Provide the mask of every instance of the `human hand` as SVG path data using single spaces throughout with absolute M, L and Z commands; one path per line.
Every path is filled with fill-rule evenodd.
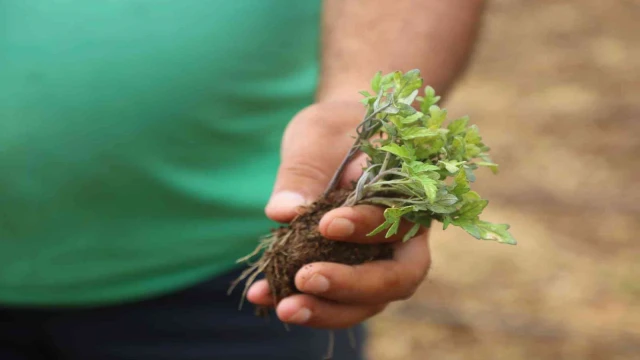
M 324 237 L 335 240 L 363 243 L 394 242 L 395 252 L 392 260 L 381 260 L 353 266 L 327 262 L 321 262 L 302 267 L 296 275 L 295 282 L 297 288 L 303 293 L 290 296 L 280 301 L 276 308 L 277 315 L 284 322 L 322 328 L 346 328 L 361 322 L 383 310 L 390 302 L 409 298 L 425 277 L 430 265 L 430 257 L 427 232 L 423 231 L 409 241 L 401 243 L 402 236 L 410 229 L 411 224 L 403 224 L 396 236 L 386 239 L 382 233 L 371 237 L 365 236 L 384 221 L 383 208 L 367 205 L 338 208 L 327 213 L 320 221 L 319 230 Z M 272 197 L 266 209 L 267 216 L 276 221 L 289 222 L 296 216 L 298 207 L 312 202 L 320 196 L 353 143 L 352 135 L 363 111 L 361 105 L 356 102 L 329 102 L 314 104 L 296 115 L 289 125 L 283 138 L 282 151 L 282 160 Z M 274 306 L 266 279 L 253 284 L 247 295 L 249 301 L 257 305 Z M 342 179 L 342 185 L 348 185 L 361 174 L 362 159 L 353 161 L 347 168 Z

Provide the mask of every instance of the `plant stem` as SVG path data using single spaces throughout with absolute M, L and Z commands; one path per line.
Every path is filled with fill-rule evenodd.
M 354 144 L 345 157 L 342 161 L 340 165 L 330 181 L 323 195 L 325 197 L 337 186 L 338 182 L 342 175 L 346 166 L 352 159 L 355 155 L 358 152 L 359 148 L 356 144 L 362 139 L 358 138 Z
M 384 159 L 383 163 L 380 170 L 379 174 L 384 172 L 385 171 L 389 161 L 391 154 L 390 152 L 387 152 Z
M 373 184 L 377 182 L 383 178 L 384 176 L 391 175 L 395 175 L 403 177 L 407 177 L 407 174 L 397 171 L 393 169 L 389 169 L 389 170 L 379 172 L 368 184 Z
M 357 153 L 359 152 L 361 140 L 370 138 L 373 134 L 375 126 L 368 129 L 366 129 L 367 123 L 374 119 L 376 115 L 384 110 L 392 104 L 387 104 L 379 108 L 364 118 L 359 127 L 363 127 L 364 131 L 360 131 L 357 138 L 349 151 L 334 174 L 327 187 L 323 195 L 325 197 L 332 191 L 335 189 L 346 167 Z
M 390 203 L 397 202 L 401 204 L 409 203 L 414 204 L 423 204 L 424 202 L 420 200 L 414 200 L 403 198 L 380 197 L 371 197 L 363 200 L 362 199 L 362 203 L 378 204 L 382 204 L 387 205 Z
M 410 184 L 412 180 L 404 180 L 398 179 L 396 180 L 388 180 L 382 181 L 372 182 L 365 186 L 365 188 L 369 188 L 373 186 L 380 185 L 391 185 Z
M 400 180 L 378 181 L 383 177 L 387 175 L 394 175 L 401 176 L 406 178 L 407 174 L 391 169 L 384 172 L 380 173 L 374 178 L 368 182 L 364 185 L 358 188 L 351 193 L 345 201 L 342 206 L 352 206 L 359 202 L 364 196 L 368 191 L 372 190 L 371 187 L 375 185 L 381 185 L 404 184 L 408 182 L 405 180 Z M 364 177 L 367 174 L 363 174 Z

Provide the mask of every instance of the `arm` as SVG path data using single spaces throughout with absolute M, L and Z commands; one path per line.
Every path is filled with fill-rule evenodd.
M 289 124 L 282 141 L 282 159 L 272 197 L 266 209 L 267 215 L 273 220 L 288 222 L 295 216 L 297 207 L 314 200 L 321 194 L 352 143 L 352 135 L 363 114 L 357 91 L 369 88 L 369 80 L 378 69 L 386 72 L 419 68 L 427 82 L 441 93 L 448 90 L 465 67 L 479 26 L 483 2 L 479 0 L 397 0 L 392 3 L 385 0 L 326 0 L 324 6 L 321 79 L 315 104 L 301 111 Z M 320 232 L 328 239 L 357 242 L 398 241 L 393 261 L 374 262 L 353 266 L 325 262 L 303 267 L 296 275 L 296 287 L 304 293 L 291 296 L 279 302 L 276 310 L 280 319 L 286 322 L 324 328 L 339 328 L 352 326 L 382 311 L 388 303 L 410 297 L 425 277 L 430 265 L 430 255 L 426 231 L 405 243 L 398 242 L 405 233 L 389 239 L 365 236 L 384 220 L 382 209 L 374 206 L 360 205 L 335 209 L 325 215 L 319 225 Z M 254 283 L 248 295 L 249 300 L 260 305 L 273 305 L 266 281 Z M 354 162 L 345 172 L 343 184 L 347 184 L 361 173 L 361 165 Z
M 384 0 L 365 1 L 351 0 L 326 0 L 324 3 L 321 80 L 317 98 L 319 102 L 336 100 L 357 99 L 357 92 L 368 88 L 368 83 L 374 73 L 380 70 L 385 73 L 397 70 L 406 71 L 419 68 L 427 84 L 432 86 L 440 94 L 446 93 L 465 68 L 477 36 L 484 4 L 483 0 L 398 0 L 391 2 Z

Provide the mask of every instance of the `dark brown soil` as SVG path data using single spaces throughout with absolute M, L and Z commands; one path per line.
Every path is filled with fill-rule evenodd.
M 301 267 L 314 262 L 332 262 L 350 265 L 360 264 L 375 260 L 390 259 L 393 255 L 393 250 L 390 244 L 361 244 L 331 240 L 322 237 L 318 230 L 318 224 L 323 215 L 342 204 L 346 198 L 349 192 L 345 190 L 338 190 L 319 200 L 307 208 L 287 226 L 274 230 L 273 234 L 275 239 L 273 245 L 264 253 L 263 260 L 269 261 L 264 271 L 276 303 L 286 297 L 299 292 L 294 283 L 295 275 Z

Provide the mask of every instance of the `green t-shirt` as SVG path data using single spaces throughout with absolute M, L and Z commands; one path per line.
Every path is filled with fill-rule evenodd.
M 319 1 L 201 0 L 143 0 L 109 1 L 81 0 L 0 0 L 0 304 L 84 306 L 139 299 L 188 286 L 234 266 L 235 260 L 253 249 L 259 239 L 273 224 L 264 216 L 263 207 L 268 200 L 279 161 L 279 144 L 284 127 L 295 113 L 313 101 L 318 72 Z

